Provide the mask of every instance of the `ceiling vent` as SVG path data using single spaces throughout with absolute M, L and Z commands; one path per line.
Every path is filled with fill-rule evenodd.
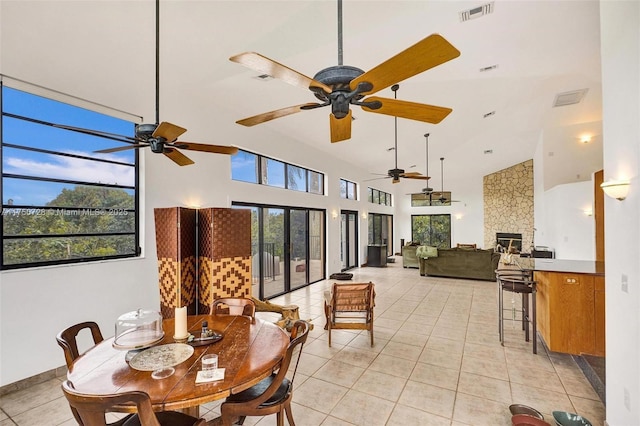
M 485 72 L 493 70 L 498 68 L 498 66 L 499 65 L 495 64 L 490 66 L 480 68 L 479 72 Z
M 572 91 L 568 92 L 560 93 L 556 95 L 553 105 L 553 107 L 557 107 L 569 105 L 576 104 L 582 101 L 588 90 L 589 89 L 582 89 L 580 90 Z
M 483 16 L 492 13 L 494 9 L 494 2 L 491 2 L 468 10 L 466 10 L 459 12 L 460 21 L 463 22 Z
M 492 116 L 495 115 L 496 111 L 495 110 L 484 114 L 483 113 L 483 118 L 487 118 Z
M 268 81 L 273 79 L 273 77 L 267 74 L 263 74 L 259 75 L 254 77 L 254 78 L 261 81 Z

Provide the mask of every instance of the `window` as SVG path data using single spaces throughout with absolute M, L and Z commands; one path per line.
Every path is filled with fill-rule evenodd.
M 231 157 L 232 180 L 261 184 L 303 192 L 307 192 L 322 195 L 324 194 L 324 175 L 321 173 L 249 152 L 240 150 Z
M 428 194 L 422 193 L 417 193 L 411 194 L 411 207 L 436 206 L 451 206 L 451 192 L 444 191 L 446 192 L 433 192 Z
M 411 219 L 412 241 L 418 241 L 422 244 L 442 248 L 451 248 L 451 215 L 447 214 L 441 214 L 439 215 L 412 215 Z
M 340 179 L 340 194 L 341 198 L 357 200 L 356 195 L 357 194 L 356 190 L 357 188 L 355 183 L 344 179 Z
M 13 269 L 45 265 L 74 263 L 100 259 L 131 257 L 139 255 L 138 190 L 138 156 L 136 148 L 108 154 L 95 154 L 96 150 L 128 145 L 112 136 L 134 134 L 134 123 L 30 93 L 1 84 L 0 88 L 2 116 L 0 129 L 2 140 L 2 269 Z M 63 125 L 106 132 L 100 137 L 57 126 Z
M 368 201 L 371 203 L 384 205 L 388 206 L 392 206 L 392 201 L 391 194 L 372 188 L 368 188 Z

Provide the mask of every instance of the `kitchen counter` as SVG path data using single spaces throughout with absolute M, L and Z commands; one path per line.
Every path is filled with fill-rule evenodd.
M 515 262 L 521 269 L 537 271 L 555 272 L 572 273 L 587 274 L 600 276 L 604 276 L 605 271 L 604 262 L 598 261 L 575 260 L 536 258 L 516 258 Z

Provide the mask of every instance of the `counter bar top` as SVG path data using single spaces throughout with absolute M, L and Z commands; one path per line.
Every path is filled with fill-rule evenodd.
M 515 263 L 522 269 L 546 272 L 575 273 L 581 273 L 595 275 L 600 275 L 604 276 L 605 271 L 604 262 L 600 261 L 571 260 L 561 259 L 530 258 L 518 258 Z

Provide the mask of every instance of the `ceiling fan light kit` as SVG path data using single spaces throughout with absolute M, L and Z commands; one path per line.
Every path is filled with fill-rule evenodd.
M 287 107 L 238 120 L 237 123 L 246 126 L 252 126 L 303 111 L 331 105 L 330 122 L 331 143 L 351 139 L 351 127 L 352 117 L 350 105 L 359 106 L 365 111 L 405 118 L 435 124 L 439 123 L 452 112 L 451 108 L 435 106 L 419 103 L 376 97 L 365 97 L 455 58 L 461 53 L 439 34 L 432 34 L 410 47 L 366 72 L 359 68 L 342 64 L 342 0 L 338 0 L 338 65 L 325 68 L 318 72 L 311 78 L 256 52 L 247 52 L 229 57 L 231 61 L 241 64 L 262 74 L 267 74 L 295 86 L 311 90 L 320 103 L 309 103 Z

